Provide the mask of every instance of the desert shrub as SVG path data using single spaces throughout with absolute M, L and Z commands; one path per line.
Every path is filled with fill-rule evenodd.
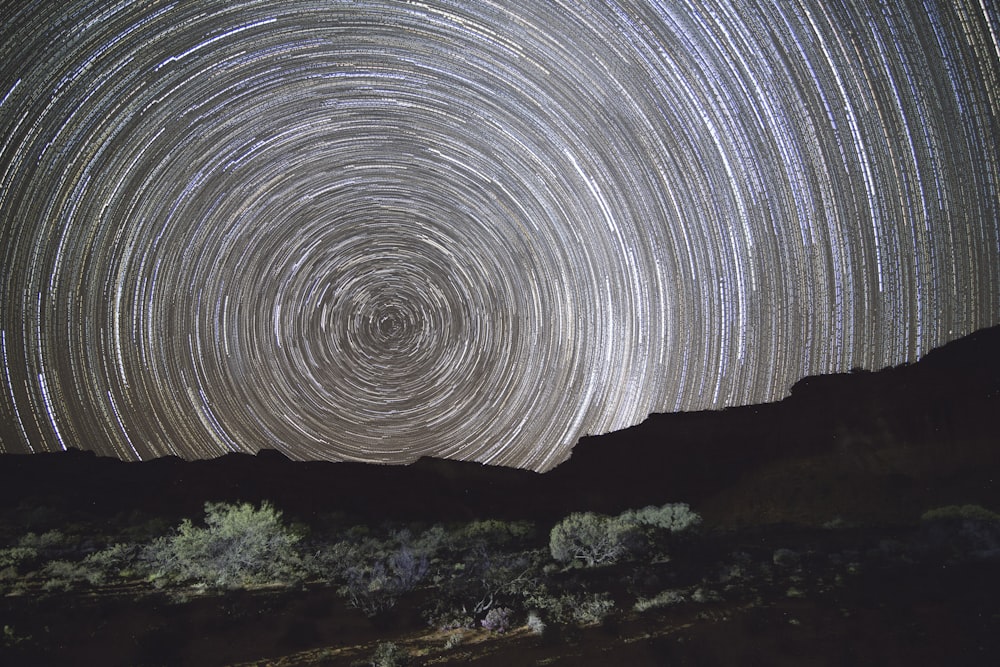
M 420 611 L 423 618 L 429 626 L 442 631 L 469 629 L 475 628 L 475 617 L 461 606 L 450 606 L 448 601 L 436 598 L 433 602 Z
M 649 506 L 636 510 L 627 510 L 617 517 L 619 522 L 634 527 L 629 536 L 628 551 L 633 557 L 649 558 L 654 561 L 668 559 L 668 553 L 676 543 L 676 535 L 690 530 L 701 523 L 701 517 L 685 503 L 672 503 L 659 506 Z
M 44 581 L 42 588 L 47 591 L 68 591 L 84 585 L 98 585 L 103 583 L 103 578 L 99 573 L 82 563 L 59 560 L 55 560 L 47 563 L 40 574 Z
M 573 618 L 576 623 L 580 625 L 592 625 L 601 623 L 611 612 L 615 605 L 614 601 L 605 594 L 584 595 L 576 600 L 573 609 Z
M 614 601 L 605 593 L 597 593 L 589 594 L 579 593 L 573 594 L 569 593 L 555 594 L 546 592 L 541 594 L 537 594 L 527 597 L 526 604 L 536 617 L 543 617 L 551 622 L 564 625 L 590 625 L 600 623 L 613 609 L 615 605 Z
M 389 556 L 388 560 L 390 569 L 398 580 L 402 589 L 409 591 L 416 587 L 428 574 L 428 557 L 404 546 Z
M 347 581 L 340 587 L 338 592 L 349 600 L 352 606 L 361 610 L 368 616 L 373 616 L 394 606 L 398 598 L 404 591 L 383 563 L 379 562 L 367 567 L 350 568 L 347 572 Z
M 554 526 L 550 533 L 550 552 L 555 561 L 566 562 L 577 560 L 581 561 L 588 567 L 615 562 L 627 552 L 626 543 L 633 525 L 606 516 L 587 512 L 571 514 Z
M 18 571 L 23 565 L 31 563 L 38 560 L 39 556 L 38 551 L 33 548 L 21 546 L 16 546 L 0 549 L 0 569 L 4 569 L 11 568 Z
M 344 582 L 339 592 L 350 600 L 351 604 L 368 615 L 373 616 L 393 606 L 401 595 L 412 590 L 426 577 L 428 570 L 428 561 L 426 556 L 416 553 L 407 547 L 403 546 L 391 552 L 380 551 L 367 556 L 359 556 L 355 553 L 354 558 L 346 562 L 343 571 Z
M 51 530 L 44 533 L 29 532 L 20 538 L 18 542 L 19 546 L 37 549 L 38 550 L 47 550 L 64 547 L 66 541 L 66 537 L 60 530 Z
M 448 636 L 444 645 L 444 650 L 451 650 L 455 648 L 461 644 L 464 638 L 464 634 L 462 630 L 458 630 L 458 631 Z
M 120 579 L 138 575 L 144 572 L 143 553 L 143 547 L 137 544 L 129 543 L 117 543 L 88 555 L 84 560 L 86 566 L 106 579 Z
M 442 543 L 443 529 L 436 526 L 415 536 L 408 530 L 396 530 L 381 538 L 373 536 L 370 530 L 352 530 L 346 532 L 343 539 L 318 551 L 313 560 L 324 577 L 341 582 L 339 593 L 348 598 L 351 604 L 371 617 L 393 606 L 399 597 L 420 585 L 430 573 L 430 562 Z
M 0 596 L 6 595 L 15 591 L 23 586 L 20 575 L 14 567 L 5 567 L 0 569 Z
M 531 611 L 530 613 L 554 623 L 564 624 L 572 620 L 569 611 L 572 606 L 572 597 L 568 595 L 558 595 L 548 590 L 544 590 L 526 597 L 525 604 Z
M 513 611 L 506 607 L 494 607 L 487 612 L 485 617 L 481 622 L 482 627 L 492 632 L 499 633 L 506 633 L 510 628 L 513 615 Z
M 453 580 L 455 591 L 463 596 L 471 612 L 478 615 L 488 611 L 501 603 L 510 604 L 537 585 L 539 559 L 536 552 L 505 552 L 483 547 L 469 551 L 464 561 L 458 577 Z
M 377 646 L 370 662 L 371 667 L 401 667 L 410 663 L 410 657 L 408 652 L 404 649 L 391 642 L 381 642 Z
M 42 576 L 48 579 L 44 585 L 47 590 L 67 590 L 87 580 L 82 567 L 66 560 L 65 557 L 75 553 L 77 549 L 76 541 L 68 538 L 61 531 L 52 530 L 41 534 L 30 532 L 20 537 L 16 545 L 0 550 L 0 571 L 4 572 L 6 580 L 11 581 L 28 572 L 42 570 Z M 70 569 L 80 570 L 74 574 L 70 574 Z
M 723 598 L 715 591 L 699 587 L 698 587 L 691 593 L 690 600 L 697 603 L 717 602 Z
M 327 580 L 345 580 L 348 575 L 348 570 L 367 567 L 378 561 L 388 561 L 395 553 L 400 560 L 398 565 L 403 566 L 405 561 L 412 557 L 414 565 L 428 563 L 434 559 L 444 540 L 444 530 L 438 525 L 415 535 L 408 530 L 392 530 L 382 533 L 363 526 L 355 526 L 343 532 L 334 543 L 319 543 L 310 557 L 310 566 L 314 575 Z
M 218 588 L 228 588 L 295 579 L 300 575 L 300 558 L 295 547 L 300 537 L 283 524 L 281 513 L 265 501 L 258 509 L 249 504 L 205 503 L 205 527 L 200 527 L 185 519 L 172 536 L 157 539 L 143 554 L 155 578 L 178 582 L 195 582 Z
M 400 543 L 405 545 L 414 553 L 426 558 L 430 561 L 443 549 L 447 541 L 447 537 L 444 528 L 437 524 Z M 397 537 L 404 537 L 406 534 L 397 534 Z
M 543 634 L 546 628 L 546 625 L 538 614 L 533 611 L 528 613 L 526 625 L 531 633 L 539 636 Z
M 642 526 L 647 526 L 664 530 L 673 533 L 684 531 L 700 524 L 702 520 L 699 514 L 691 510 L 687 503 L 671 503 L 659 507 L 655 506 L 650 506 L 637 510 L 628 510 L 619 515 L 618 519 L 624 523 Z
M 615 562 L 630 554 L 634 556 L 644 551 L 657 542 L 662 534 L 671 534 L 687 530 L 701 522 L 701 517 L 682 502 L 655 507 L 650 506 L 637 510 L 629 510 L 615 517 L 609 517 L 589 512 L 571 514 L 555 526 L 550 533 L 550 553 L 556 561 L 565 562 L 576 560 L 582 561 L 587 567 Z
M 70 549 L 74 546 L 73 541 L 61 531 L 57 530 L 52 530 L 39 534 L 32 532 L 25 534 L 19 541 L 19 546 L 33 548 L 41 552 L 45 553 Z
M 634 607 L 635 611 L 642 612 L 652 609 L 675 605 L 684 602 L 686 598 L 681 591 L 673 590 L 666 590 L 651 598 L 640 598 L 635 602 Z
M 431 625 L 439 627 L 471 627 L 493 609 L 499 607 L 510 607 L 521 608 L 523 599 L 539 587 L 542 576 L 541 565 L 545 558 L 542 550 L 533 550 L 509 552 L 498 550 L 488 545 L 481 544 L 461 554 L 459 559 L 446 564 L 435 572 L 434 580 L 438 587 L 438 593 L 429 606 L 424 609 L 424 616 Z

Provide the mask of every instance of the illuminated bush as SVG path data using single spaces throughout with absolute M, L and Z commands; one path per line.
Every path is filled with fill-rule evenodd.
M 614 563 L 628 555 L 638 556 L 663 536 L 686 530 L 701 523 L 701 517 L 686 504 L 677 503 L 660 506 L 650 506 L 637 510 L 629 510 L 617 516 L 610 517 L 589 512 L 570 514 L 553 528 L 550 534 L 550 551 L 553 558 L 561 562 L 576 560 L 582 561 L 586 566 Z
M 157 539 L 147 550 L 146 555 L 155 577 L 178 582 L 190 581 L 221 588 L 276 582 L 295 578 L 300 560 L 295 548 L 300 537 L 282 523 L 281 513 L 265 501 L 258 509 L 249 504 L 205 503 L 205 527 L 198 527 L 186 518 L 173 536 Z
M 530 596 L 526 601 L 532 611 L 529 616 L 529 628 L 538 635 L 545 630 L 545 625 L 538 613 L 543 613 L 548 620 L 558 624 L 589 625 L 600 624 L 614 610 L 615 602 L 605 593 L 555 593 Z
M 103 579 L 100 574 L 83 563 L 78 563 L 61 560 L 54 560 L 47 563 L 40 573 L 43 578 L 43 590 L 51 592 L 62 591 L 68 591 L 83 586 L 94 586 L 103 583 Z
M 565 562 L 579 560 L 589 567 L 601 564 L 614 563 L 626 552 L 626 540 L 631 526 L 613 518 L 589 512 L 571 514 L 554 526 L 550 534 L 550 553 L 556 561 Z
M 496 607 L 489 610 L 484 618 L 481 622 L 482 627 L 489 631 L 502 634 L 508 631 L 511 627 L 511 621 L 513 614 L 511 609 L 504 607 Z
M 375 651 L 369 663 L 373 667 L 401 667 L 410 664 L 410 658 L 408 653 L 405 648 L 402 648 L 391 642 L 381 642 L 377 646 Z
M 100 551 L 95 552 L 89 555 L 84 559 L 84 563 L 96 574 L 108 580 L 122 579 L 140 574 L 143 566 L 143 546 L 132 543 L 115 543 Z
M 655 506 L 650 506 L 637 510 L 628 510 L 617 517 L 623 522 L 638 525 L 647 526 L 664 530 L 673 533 L 687 530 L 701 523 L 701 517 L 690 509 L 689 505 L 685 503 L 671 503 L 659 507 Z
M 544 634 L 546 628 L 546 624 L 537 613 L 533 611 L 528 614 L 526 625 L 530 632 L 535 635 L 540 636 Z

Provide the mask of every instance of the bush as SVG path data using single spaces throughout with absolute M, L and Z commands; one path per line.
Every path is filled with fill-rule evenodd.
M 136 575 L 142 567 L 142 547 L 136 544 L 124 543 L 116 543 L 100 551 L 95 552 L 85 557 L 84 562 L 91 570 L 108 579 L 120 579 Z
M 30 532 L 24 535 L 19 541 L 18 546 L 22 547 L 31 548 L 43 553 L 58 552 L 66 551 L 72 548 L 72 541 L 59 530 L 51 530 L 41 534 Z
M 530 632 L 535 635 L 540 636 L 544 634 L 546 627 L 546 625 L 536 612 L 529 612 L 526 624 Z
M 482 627 L 492 632 L 501 633 L 507 632 L 511 626 L 511 620 L 513 613 L 511 609 L 504 607 L 496 607 L 489 610 L 484 618 L 481 622 Z
M 27 567 L 35 566 L 43 562 L 66 556 L 75 551 L 75 544 L 57 529 L 40 534 L 29 532 L 20 538 L 15 546 L 0 549 L 0 569 L 11 567 L 21 570 Z
M 541 549 L 509 552 L 497 549 L 487 544 L 479 543 L 461 553 L 453 553 L 448 562 L 437 562 L 433 580 L 438 586 L 438 593 L 429 605 L 424 608 L 423 615 L 430 625 L 441 628 L 474 627 L 493 609 L 500 607 L 521 608 L 519 602 L 538 588 L 541 575 L 541 563 L 548 559 Z
M 322 576 L 342 582 L 338 593 L 348 598 L 351 604 L 370 617 L 392 607 L 400 596 L 416 588 L 429 574 L 430 562 L 442 541 L 443 530 L 436 526 L 415 537 L 407 530 L 393 531 L 383 539 L 372 537 L 367 530 L 353 529 L 347 532 L 344 539 L 319 550 L 313 558 L 313 564 Z
M 455 648 L 461 644 L 464 638 L 463 633 L 460 629 L 454 633 L 449 635 L 444 645 L 444 650 L 451 650 Z
M 681 591 L 673 590 L 667 590 L 658 594 L 652 598 L 638 598 L 633 607 L 636 612 L 643 612 L 652 609 L 675 605 L 684 602 L 686 598 Z
M 526 601 L 526 605 L 533 609 L 529 618 L 529 625 L 533 615 L 540 623 L 539 612 L 543 613 L 546 619 L 557 624 L 592 625 L 602 622 L 615 606 L 614 602 L 606 593 L 584 594 L 579 593 L 573 594 L 565 593 L 558 595 L 547 593 L 531 595 Z
M 409 653 L 404 649 L 391 642 L 383 642 L 378 644 L 370 662 L 371 667 L 400 667 L 409 664 Z
M 297 578 L 301 561 L 295 547 L 300 537 L 282 523 L 280 512 L 264 501 L 258 510 L 249 504 L 205 503 L 205 528 L 197 527 L 185 518 L 174 536 L 157 539 L 147 550 L 145 555 L 151 566 L 154 577 L 180 582 L 191 581 L 219 588 L 233 588 L 245 585 L 269 583 Z
M 550 533 L 550 552 L 555 561 L 566 562 L 573 560 L 580 560 L 589 567 L 601 564 L 614 563 L 626 552 L 626 542 L 631 525 L 612 518 L 589 512 L 571 514 L 553 527 Z
M 571 514 L 555 526 L 550 533 L 550 551 L 553 558 L 561 562 L 580 560 L 588 567 L 616 562 L 626 555 L 636 556 L 662 541 L 663 535 L 687 530 L 701 522 L 701 517 L 685 503 L 674 503 L 658 507 L 650 506 L 637 510 L 628 510 L 613 518 L 589 512 Z
M 623 522 L 629 524 L 645 526 L 662 529 L 672 533 L 684 531 L 701 523 L 701 517 L 690 509 L 689 505 L 685 503 L 664 504 L 662 507 L 650 506 L 637 510 L 628 510 L 617 517 Z
M 97 572 L 83 564 L 61 560 L 55 560 L 48 562 L 41 572 L 42 577 L 44 578 L 43 589 L 47 591 L 68 591 L 83 585 L 89 585 L 94 586 L 103 583 L 103 577 Z
M 593 625 L 601 623 L 609 613 L 610 614 L 615 605 L 614 601 L 605 594 L 595 594 L 588 596 L 584 596 L 576 602 L 575 608 L 573 610 L 573 619 L 580 625 Z
M 428 561 L 426 557 L 415 553 L 404 545 L 397 550 L 389 553 L 380 553 L 372 557 L 357 556 L 345 565 L 343 575 L 346 581 L 339 592 L 348 598 L 353 606 L 360 609 L 368 616 L 373 616 L 393 606 L 399 596 L 414 589 L 426 576 L 428 571 Z
M 15 570 L 19 569 L 22 565 L 36 561 L 39 557 L 37 550 L 31 547 L 17 546 L 0 549 L 0 569 L 4 569 L 11 568 Z

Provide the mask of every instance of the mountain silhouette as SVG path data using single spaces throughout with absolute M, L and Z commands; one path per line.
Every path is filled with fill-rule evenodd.
M 168 516 L 197 516 L 205 501 L 270 501 L 289 514 L 306 519 L 327 513 L 343 513 L 365 521 L 396 520 L 446 521 L 488 517 L 553 521 L 572 511 L 615 512 L 651 504 L 685 501 L 722 526 L 789 522 L 816 525 L 835 519 L 863 521 L 910 521 L 930 506 L 969 502 L 1000 507 L 1000 395 L 1000 326 L 982 330 L 932 351 L 917 363 L 871 372 L 864 371 L 804 378 L 783 401 L 721 410 L 653 415 L 637 426 L 607 434 L 582 438 L 567 461 L 546 473 L 425 457 L 408 466 L 291 461 L 277 451 L 227 455 L 211 460 L 184 461 L 173 456 L 134 464 L 82 451 L 0 456 L 0 501 L 8 511 L 29 513 L 44 508 L 61 515 L 113 516 L 136 511 Z

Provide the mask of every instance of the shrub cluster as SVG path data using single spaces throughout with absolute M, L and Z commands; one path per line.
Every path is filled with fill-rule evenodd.
M 510 608 L 504 607 L 494 607 L 489 610 L 484 618 L 481 622 L 482 627 L 492 632 L 499 633 L 504 633 L 511 629 L 512 623 L 513 612 Z
M 155 579 L 163 578 L 171 582 L 192 582 L 219 588 L 227 588 L 287 581 L 301 576 L 300 558 L 295 546 L 301 538 L 282 522 L 282 514 L 265 501 L 258 509 L 247 503 L 235 505 L 223 503 L 205 503 L 205 527 L 196 526 L 186 518 L 173 535 L 155 540 L 144 555 Z
M 539 634 L 545 627 L 538 614 L 557 624 L 590 625 L 600 624 L 614 609 L 616 602 L 606 593 L 572 593 L 552 594 L 548 592 L 530 596 L 526 600 L 526 605 L 533 610 L 529 617 L 529 626 L 534 615 L 535 623 L 541 623 Z
M 407 650 L 391 642 L 382 642 L 377 645 L 374 653 L 369 663 L 370 667 L 403 667 L 410 664 L 410 657 Z
M 551 556 L 558 562 L 582 561 L 588 567 L 616 562 L 627 555 L 639 553 L 658 541 L 661 536 L 687 530 L 699 524 L 702 518 L 686 504 L 678 503 L 660 506 L 651 506 L 638 510 L 629 510 L 619 515 L 611 517 L 589 512 L 570 514 L 551 529 L 549 543 Z
M 430 624 L 442 628 L 474 627 L 495 609 L 517 607 L 527 593 L 537 589 L 544 559 L 544 552 L 538 549 L 527 548 L 527 541 L 533 532 L 533 527 L 529 524 L 492 521 L 476 521 L 450 533 L 443 539 L 438 555 L 432 564 L 432 579 L 438 593 L 433 602 L 425 611 L 425 617 Z
M 423 586 L 434 591 L 422 610 L 428 622 L 442 628 L 482 628 L 502 634 L 525 622 L 532 633 L 541 634 L 548 623 L 585 625 L 599 623 L 616 608 L 610 595 L 593 591 L 584 574 L 554 564 L 577 562 L 589 567 L 640 557 L 661 546 L 668 537 L 696 526 L 702 519 L 685 504 L 652 506 L 608 516 L 585 511 L 568 515 L 548 532 L 548 549 L 536 539 L 534 523 L 479 520 L 451 526 L 409 527 L 339 527 L 333 535 L 309 536 L 289 525 L 270 503 L 254 504 L 205 503 L 202 521 L 184 520 L 167 534 L 152 538 L 148 530 L 133 539 L 150 541 L 119 542 L 96 551 L 93 542 L 72 539 L 57 531 L 26 535 L 0 552 L 0 587 L 37 586 L 46 591 L 65 591 L 117 581 L 143 579 L 156 587 L 192 585 L 212 589 L 307 582 L 334 585 L 347 602 L 371 617 L 392 608 L 400 597 Z M 372 661 L 383 665 L 405 659 L 386 645 Z M 671 602 L 659 598 L 643 602 L 651 607 Z
M 352 605 L 371 616 L 394 606 L 400 596 L 414 589 L 426 577 L 428 570 L 428 557 L 405 545 L 391 551 L 379 550 L 368 555 L 358 555 L 358 551 L 349 552 L 340 573 L 344 583 L 339 592 L 349 599 Z

